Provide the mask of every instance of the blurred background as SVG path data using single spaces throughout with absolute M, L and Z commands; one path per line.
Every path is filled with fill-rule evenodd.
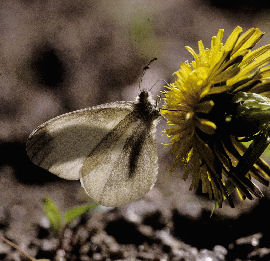
M 206 47 L 210 46 L 211 37 L 216 34 L 219 28 L 225 28 L 224 40 L 238 24 L 245 30 L 251 27 L 257 27 L 266 33 L 258 46 L 270 43 L 270 4 L 261 1 L 249 0 L 186 0 L 154 1 L 132 0 L 126 1 L 86 0 L 0 0 L 0 7 L 0 194 L 0 228 L 10 238 L 18 242 L 30 242 L 35 233 L 35 224 L 44 217 L 41 206 L 43 197 L 49 196 L 64 210 L 89 200 L 78 182 L 65 181 L 33 165 L 25 154 L 25 142 L 32 130 L 45 121 L 63 113 L 103 103 L 124 100 L 134 100 L 139 91 L 138 85 L 143 68 L 153 56 L 159 58 L 144 75 L 141 88 L 148 90 L 155 84 L 151 91 L 154 98 L 164 86 L 164 81 L 173 82 L 172 73 L 178 70 L 179 63 L 192 58 L 184 47 L 188 45 L 197 50 L 197 42 L 202 39 Z M 156 208 L 170 214 L 172 209 L 176 209 L 180 220 L 186 225 L 201 222 L 202 213 L 210 213 L 214 204 L 199 193 L 189 192 L 190 182 L 181 181 L 181 169 L 173 173 L 169 171 L 171 159 L 167 149 L 162 143 L 166 143 L 166 137 L 162 136 L 162 131 L 165 127 L 165 122 L 162 118 L 158 126 L 157 137 L 160 164 L 159 179 L 154 189 L 147 195 L 145 200 L 151 201 Z M 268 198 L 269 192 L 263 188 L 266 199 L 243 202 L 236 201 L 236 209 L 230 209 L 225 202 L 223 209 L 217 210 L 211 221 L 206 214 L 209 225 L 205 231 L 201 231 L 201 237 L 188 232 L 182 234 L 185 242 L 195 246 L 208 248 L 213 247 L 215 243 L 201 244 L 205 232 L 218 228 L 213 226 L 225 218 L 230 224 L 223 230 L 219 227 L 209 240 L 222 239 L 216 243 L 225 245 L 241 236 L 259 232 L 269 233 L 264 225 L 270 220 L 263 209 L 269 207 Z M 240 232 L 236 228 L 235 221 L 248 216 L 254 225 L 251 232 L 243 221 Z M 221 235 L 229 226 L 232 234 Z M 141 207 L 135 203 L 126 209 Z

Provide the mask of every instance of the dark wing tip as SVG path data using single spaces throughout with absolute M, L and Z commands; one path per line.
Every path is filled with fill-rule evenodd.
M 26 151 L 28 156 L 33 163 L 40 166 L 42 161 L 43 161 L 44 157 L 46 157 L 46 153 L 49 153 L 49 146 L 51 139 L 52 141 L 52 136 L 47 133 L 45 129 L 40 129 L 32 133 L 29 137 L 26 143 Z

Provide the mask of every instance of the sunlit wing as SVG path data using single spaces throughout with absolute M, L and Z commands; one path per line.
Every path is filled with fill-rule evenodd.
M 143 197 L 152 187 L 156 181 L 158 170 L 157 153 L 155 137 L 155 127 L 154 122 L 147 124 L 140 119 L 129 115 L 126 119 L 119 124 L 91 153 L 84 161 L 81 171 L 81 182 L 88 195 L 102 205 L 109 206 L 120 206 Z
M 81 168 L 85 159 L 107 134 L 111 132 L 120 121 L 124 119 L 127 115 L 131 113 L 133 106 L 133 102 L 115 102 L 85 109 L 61 115 L 46 122 L 33 131 L 29 137 L 26 146 L 27 153 L 29 157 L 33 162 L 35 164 L 62 178 L 73 180 L 75 179 L 79 179 Z

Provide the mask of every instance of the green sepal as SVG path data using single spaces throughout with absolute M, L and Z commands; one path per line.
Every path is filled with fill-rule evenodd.
M 270 99 L 264 96 L 255 93 L 239 92 L 234 96 L 233 100 L 233 104 L 234 103 L 238 105 L 237 109 L 238 117 L 251 119 L 249 118 L 251 118 L 255 120 L 259 120 L 263 123 L 270 120 Z
M 266 149 L 270 142 L 270 124 L 267 124 L 261 131 L 254 139 L 253 141 L 248 147 L 244 154 L 239 161 L 237 165 L 234 169 L 233 171 L 239 176 L 245 176 L 247 173 L 257 161 L 258 159 Z
M 257 134 L 262 128 L 266 123 L 270 121 L 270 99 L 255 93 L 239 92 L 234 95 L 232 99 L 229 107 L 231 111 L 227 111 L 227 119 L 232 118 L 228 123 L 229 130 L 231 134 L 237 137 L 243 137 L 248 138 L 253 136 Z
M 215 203 L 212 209 L 210 216 L 210 219 L 212 217 L 215 211 L 218 207 L 219 206 L 218 201 L 215 201 Z

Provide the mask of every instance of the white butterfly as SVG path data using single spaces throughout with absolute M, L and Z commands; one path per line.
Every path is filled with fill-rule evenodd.
M 82 186 L 90 197 L 102 205 L 109 206 L 119 206 L 141 198 L 152 188 L 155 183 L 158 172 L 157 152 L 155 139 L 156 123 L 160 113 L 155 107 L 147 91 L 142 91 L 135 102 L 127 102 L 123 101 L 105 104 L 68 113 L 61 115 L 50 120 L 41 125 L 32 132 L 28 139 L 26 146 L 28 156 L 35 164 L 62 178 L 72 180 L 80 179 Z

